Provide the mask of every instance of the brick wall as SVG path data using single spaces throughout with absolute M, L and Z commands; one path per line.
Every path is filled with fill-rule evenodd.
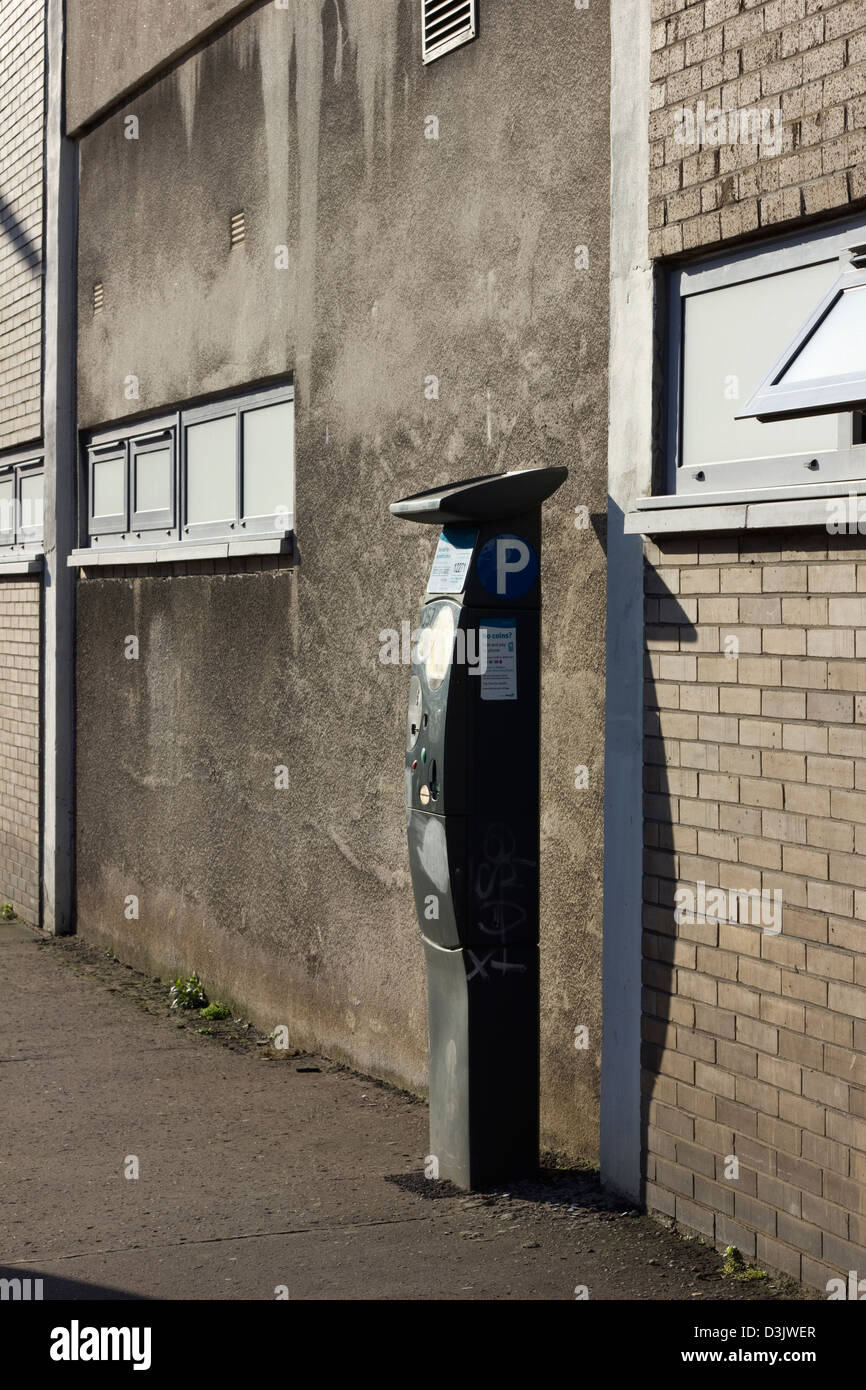
M 0 108 L 0 167 L 3 181 L 0 190 L 0 449 L 33 440 L 41 433 L 41 365 L 43 192 L 44 0 L 8 0 L 0 6 L 0 64 L 3 98 Z
M 774 535 L 692 538 L 646 545 L 644 1030 L 646 1204 L 714 1240 L 817 1287 L 852 1268 L 866 1276 L 866 538 L 792 532 Z M 675 922 L 675 892 L 701 884 L 726 890 L 766 892 L 768 926 L 774 891 L 781 893 L 781 932 L 719 919 L 718 911 Z M 740 1161 L 737 1179 L 724 1176 L 732 1154 Z M 727 916 L 749 917 L 742 898 Z
M 39 674 L 40 582 L 34 578 L 10 578 L 0 581 L 0 899 L 11 903 L 23 919 L 39 924 Z
M 866 199 L 866 0 L 652 0 L 650 226 L 650 253 L 654 256 L 673 254 L 746 234 Z M 715 124 L 703 146 L 683 141 L 690 132 L 677 117 L 678 110 L 697 112 L 701 100 L 710 109 L 779 112 L 780 126 L 767 125 L 771 139 L 761 147 L 742 139 L 714 144 Z M 772 142 L 778 128 L 780 144 Z

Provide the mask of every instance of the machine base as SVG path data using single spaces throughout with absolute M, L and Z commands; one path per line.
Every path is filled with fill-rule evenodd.
M 468 1190 L 534 1175 L 538 1171 L 539 1061 L 539 954 L 537 946 L 505 946 L 495 943 L 447 950 L 423 938 L 427 970 L 430 1047 L 430 1155 L 436 1159 L 436 1175 Z

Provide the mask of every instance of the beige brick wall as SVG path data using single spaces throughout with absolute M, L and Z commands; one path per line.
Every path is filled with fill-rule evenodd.
M 26 578 L 0 580 L 0 899 L 11 903 L 21 917 L 37 925 L 39 921 L 39 814 L 40 810 L 39 687 L 40 581 Z
M 866 0 L 651 0 L 650 253 L 656 257 L 704 247 L 798 218 L 846 208 L 866 200 Z M 757 146 L 748 140 L 686 145 L 678 135 L 677 111 L 697 111 L 702 100 L 708 117 L 712 109 L 779 112 L 780 145 Z M 767 132 L 775 134 L 775 114 Z
M 0 64 L 3 74 L 4 99 L 0 111 L 0 305 L 0 449 L 30 442 L 41 433 L 41 379 L 44 81 L 44 0 L 8 0 L 0 6 Z
M 646 543 L 644 1010 L 644 1125 L 647 1205 L 722 1245 L 735 1244 L 749 1257 L 818 1287 L 853 1268 L 866 1278 L 866 537 L 791 532 Z M 674 921 L 675 892 L 701 884 L 726 890 L 757 891 L 781 893 L 781 932 L 775 934 L 741 921 L 744 911 Z M 740 1161 L 737 1180 L 724 1176 L 730 1154 Z

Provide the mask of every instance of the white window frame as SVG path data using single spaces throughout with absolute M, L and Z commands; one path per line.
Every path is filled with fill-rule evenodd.
M 142 435 L 138 435 L 130 442 L 128 479 L 129 497 L 128 501 L 131 514 L 131 527 L 133 531 L 140 532 L 158 529 L 169 531 L 175 526 L 177 507 L 177 481 L 176 428 L 167 425 Z M 139 458 L 167 449 L 170 454 L 170 500 L 167 508 L 138 511 L 135 506 L 137 494 L 137 468 Z
M 282 382 L 231 396 L 224 396 L 177 409 L 172 413 L 94 431 L 83 440 L 84 467 L 83 472 L 87 535 L 85 549 L 99 552 L 158 548 L 160 559 L 169 559 L 175 549 L 179 559 L 184 551 L 208 543 L 245 542 L 285 540 L 294 528 L 294 420 L 288 458 L 288 512 L 284 516 L 243 517 L 242 512 L 243 447 L 243 418 L 246 411 L 294 401 L 293 382 Z M 186 430 L 192 425 L 224 417 L 235 417 L 235 514 L 218 521 L 190 523 L 187 518 Z M 169 507 L 147 511 L 135 511 L 137 459 L 167 447 L 171 450 L 171 494 Z M 109 517 L 93 515 L 93 464 L 112 458 L 123 459 L 124 499 L 122 512 Z M 86 551 L 75 551 L 76 558 Z
M 832 260 L 838 261 L 843 272 L 852 247 L 866 240 L 866 221 L 861 217 L 838 225 L 831 231 L 821 228 L 772 244 L 754 245 L 735 253 L 675 268 L 669 276 L 667 307 L 668 315 L 666 469 L 667 495 L 711 502 L 757 490 L 793 489 L 818 492 L 831 483 L 854 482 L 866 484 L 866 445 L 858 443 L 854 412 L 839 414 L 836 449 L 771 458 L 724 461 L 705 466 L 682 466 L 683 386 L 684 351 L 683 332 L 686 300 L 693 295 Z
M 841 258 L 840 275 L 778 358 L 742 410 L 736 414 L 738 419 L 756 418 L 761 421 L 795 418 L 820 413 L 837 413 L 863 409 L 866 404 L 866 376 L 862 371 L 828 374 L 810 380 L 787 384 L 784 379 L 789 369 L 817 331 L 833 313 L 846 292 L 866 287 L 866 247 L 857 247 Z M 866 318 L 862 330 L 866 339 Z
M 0 456 L 0 479 L 12 478 L 13 492 L 12 525 L 8 530 L 0 531 L 0 567 L 4 561 L 19 558 L 22 552 L 41 553 L 44 539 L 44 477 L 45 473 L 44 456 L 31 450 L 26 452 L 17 451 L 13 454 Z M 22 478 L 40 475 L 43 479 L 43 522 L 39 526 L 25 526 L 21 495 Z

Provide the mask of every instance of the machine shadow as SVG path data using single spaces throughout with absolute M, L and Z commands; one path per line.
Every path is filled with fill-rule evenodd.
M 0 1266 L 0 1288 L 3 1302 L 19 1302 L 150 1301 L 147 1297 L 124 1290 L 61 1276 L 27 1266 Z M 41 1291 L 36 1283 L 41 1280 Z

